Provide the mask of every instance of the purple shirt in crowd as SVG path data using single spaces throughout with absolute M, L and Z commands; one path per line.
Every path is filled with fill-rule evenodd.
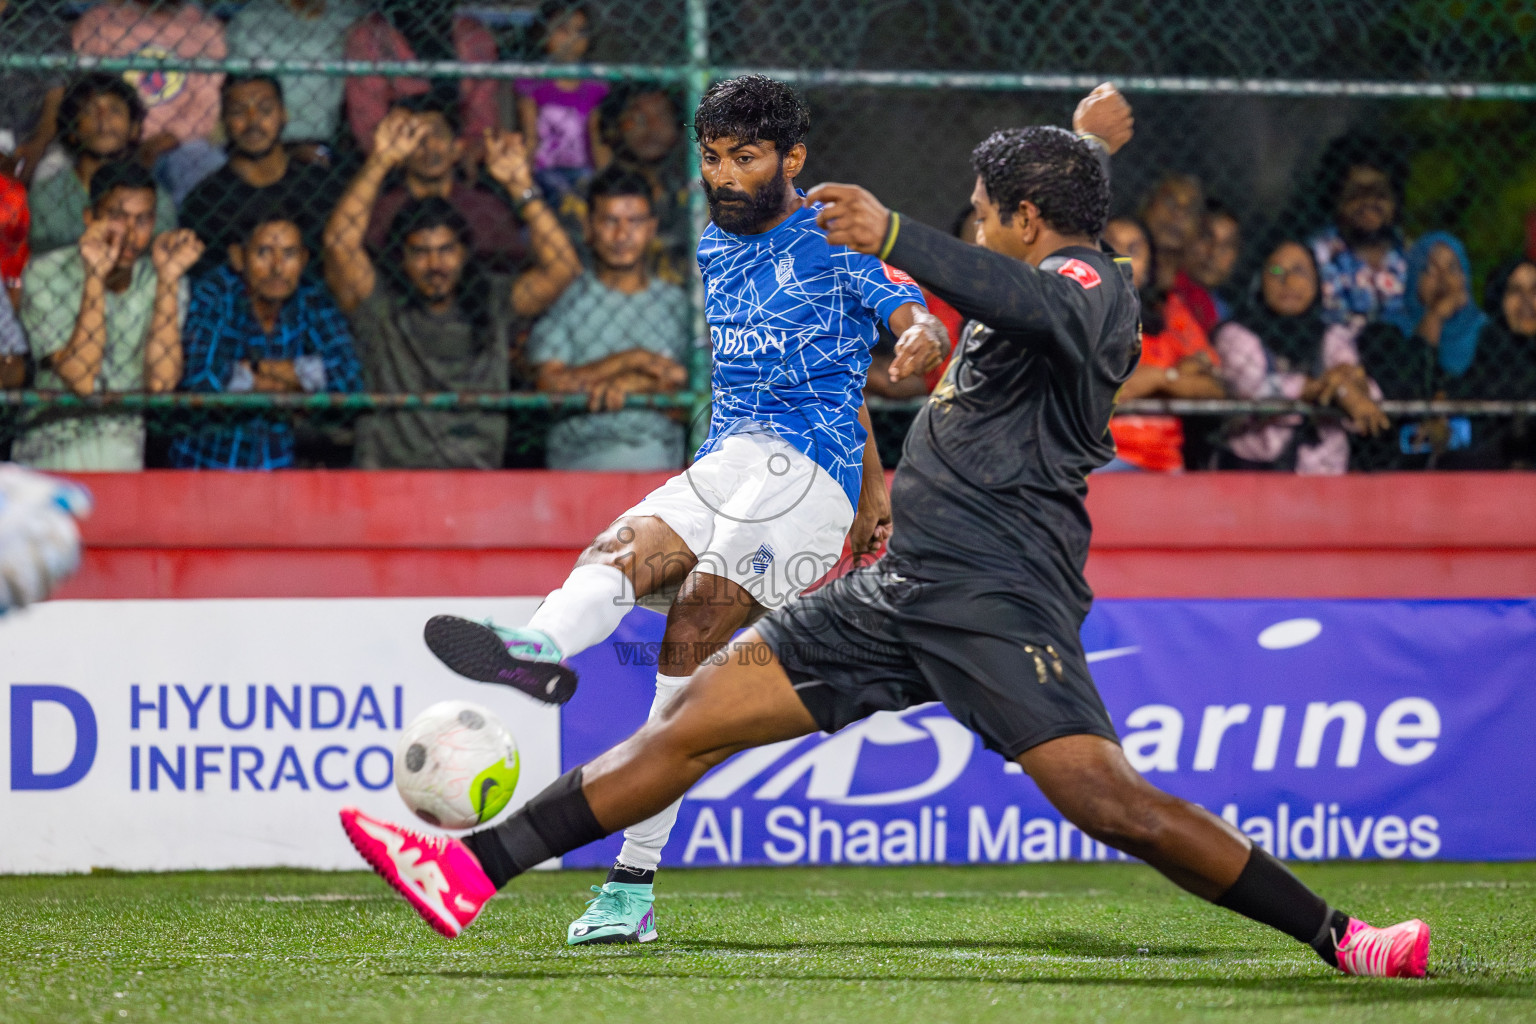
M 518 94 L 532 99 L 538 106 L 537 122 L 538 146 L 534 160 L 536 170 L 555 168 L 590 168 L 592 164 L 587 131 L 588 117 L 608 93 L 609 87 L 604 82 L 593 80 L 578 80 L 574 90 L 563 90 L 555 79 L 517 80 L 516 89 Z

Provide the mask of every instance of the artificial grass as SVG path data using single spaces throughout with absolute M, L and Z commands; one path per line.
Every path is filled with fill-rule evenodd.
M 893 868 L 674 870 L 658 878 L 660 940 L 646 945 L 567 949 L 564 926 L 579 912 L 594 872 L 538 873 L 515 881 L 458 941 L 441 940 L 374 876 L 360 873 L 246 872 L 0 878 L 0 1022 L 143 1021 L 405 1022 L 709 1021 L 1014 1022 L 1222 1020 L 1343 1021 L 1536 1020 L 1536 864 L 1363 863 L 1297 867 L 1335 905 L 1380 924 L 1418 915 L 1432 924 L 1431 979 L 1424 982 L 1342 978 L 1293 940 L 1184 895 L 1143 866 L 1119 864 Z

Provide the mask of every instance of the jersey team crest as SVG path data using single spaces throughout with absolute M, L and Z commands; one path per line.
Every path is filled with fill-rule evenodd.
M 775 557 L 775 553 L 772 547 L 765 543 L 754 553 L 751 562 L 753 572 L 757 574 L 765 573 Z
M 1077 258 L 1070 258 L 1056 270 L 1061 275 L 1068 277 L 1075 281 L 1085 289 L 1091 289 L 1096 287 L 1102 282 L 1099 274 L 1091 265 Z
M 777 261 L 775 265 L 775 280 L 781 288 L 794 281 L 794 270 L 793 257 L 786 255 Z

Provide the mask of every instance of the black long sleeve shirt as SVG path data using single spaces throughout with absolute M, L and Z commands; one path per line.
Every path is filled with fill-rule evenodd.
M 945 376 L 910 429 L 892 491 L 894 533 L 890 548 L 892 569 L 923 579 L 974 578 L 1001 583 L 1052 620 L 1081 624 L 1093 597 L 1083 575 L 1092 527 L 1085 507 L 1086 475 L 1114 456 L 1108 425 L 1116 394 L 1137 363 L 1140 352 L 1138 305 L 1128 262 L 1094 248 L 1070 246 L 1051 255 L 1038 267 L 962 242 L 932 228 L 904 219 L 887 262 L 907 272 L 970 320 Z

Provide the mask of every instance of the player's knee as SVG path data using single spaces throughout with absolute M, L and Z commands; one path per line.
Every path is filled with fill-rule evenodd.
M 619 525 L 615 525 L 593 540 L 578 558 L 578 565 L 608 565 L 623 569 L 628 569 L 633 560 L 633 535 L 625 539 L 620 535 Z
M 738 627 L 737 616 L 730 614 L 730 610 L 706 603 L 676 601 L 669 613 L 665 634 L 669 642 L 684 645 L 717 644 L 727 641 Z M 701 657 L 695 660 L 701 664 L 705 659 Z

